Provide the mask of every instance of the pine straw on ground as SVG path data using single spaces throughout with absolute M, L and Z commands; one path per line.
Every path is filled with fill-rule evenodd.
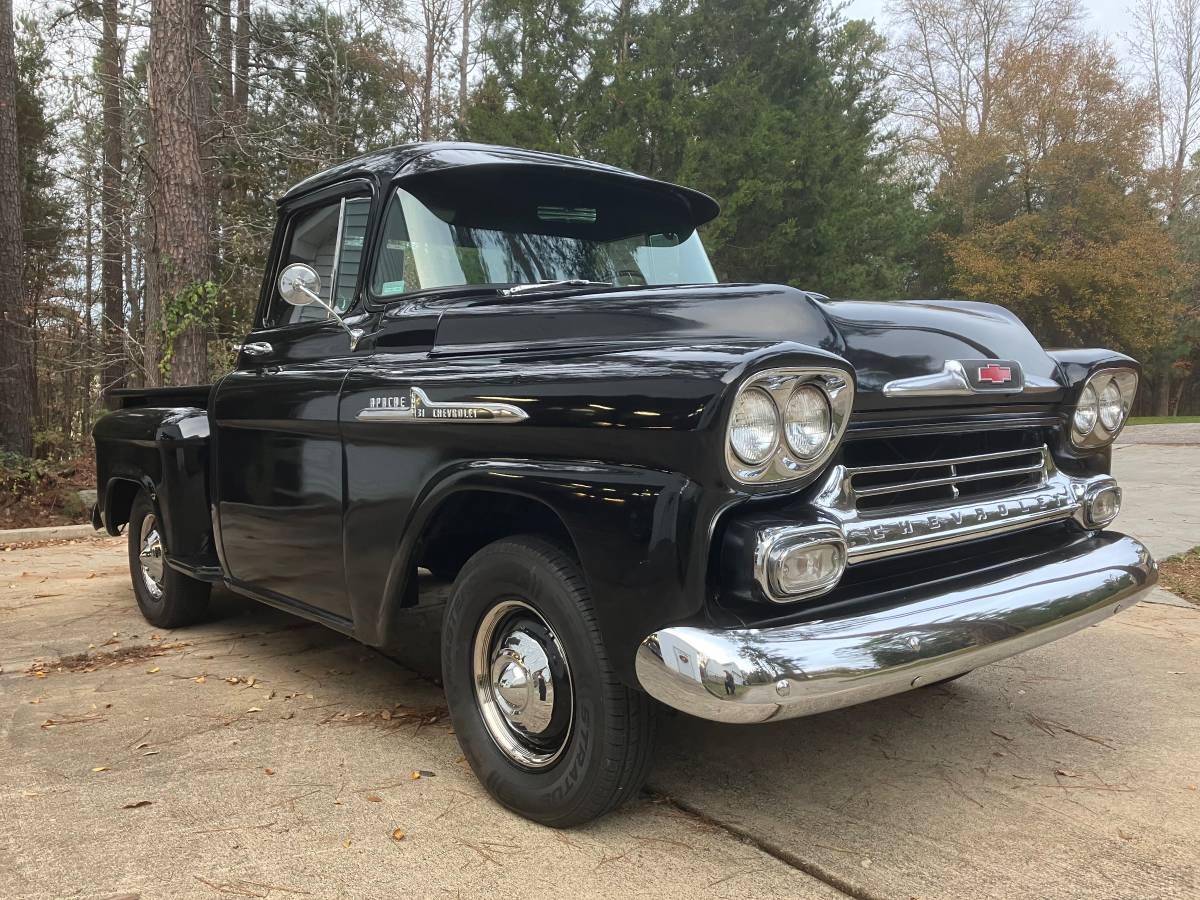
M 1159 562 L 1160 584 L 1166 589 L 1195 604 L 1200 605 L 1200 546 L 1178 555 Z
M 36 660 L 25 672 L 27 676 L 42 678 L 50 674 L 73 672 L 91 672 L 101 669 L 161 656 L 171 651 L 181 649 L 188 646 L 187 642 L 163 642 L 154 644 L 123 647 L 111 651 L 85 652 L 68 655 L 52 661 Z

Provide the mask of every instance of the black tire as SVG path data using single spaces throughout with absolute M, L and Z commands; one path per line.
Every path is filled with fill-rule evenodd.
M 173 628 L 192 624 L 203 616 L 207 608 L 211 587 L 209 583 L 195 580 L 167 566 L 162 560 L 167 550 L 161 528 L 158 524 L 154 507 L 146 490 L 141 490 L 132 504 L 127 530 L 129 562 L 135 597 L 142 614 L 149 623 L 159 628 Z M 141 556 L 145 535 L 143 526 L 159 534 L 159 557 L 156 565 L 151 561 L 152 571 L 144 571 Z M 157 589 L 157 597 L 152 583 Z
M 647 696 L 620 683 L 610 665 L 582 573 L 572 557 L 548 541 L 531 535 L 493 542 L 475 554 L 460 571 L 446 609 L 442 639 L 443 680 L 452 722 L 465 756 L 478 778 L 497 801 L 523 816 L 549 826 L 563 828 L 584 823 L 603 815 L 640 791 L 651 762 L 655 727 L 654 708 Z M 558 746 L 557 757 L 535 769 L 519 764 L 505 751 L 489 729 L 473 677 L 477 631 L 506 607 L 518 603 L 533 610 L 547 628 L 554 648 L 566 658 L 571 701 L 569 726 L 549 743 Z M 563 689 L 556 676 L 552 703 L 557 717 Z

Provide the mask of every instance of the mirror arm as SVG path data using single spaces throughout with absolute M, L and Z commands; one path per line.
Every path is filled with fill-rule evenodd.
M 350 346 L 352 350 L 357 349 L 357 345 L 364 333 L 362 329 L 351 328 L 345 323 L 340 314 L 333 306 L 303 284 L 299 282 L 294 286 L 325 309 L 349 335 L 351 342 Z

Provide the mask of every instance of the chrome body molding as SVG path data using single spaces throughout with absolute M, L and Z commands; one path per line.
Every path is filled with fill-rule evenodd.
M 358 421 L 412 423 L 440 423 L 451 422 L 474 423 L 516 423 L 528 419 L 528 413 L 514 404 L 499 402 L 481 402 L 469 403 L 432 401 L 422 388 L 413 386 L 405 393 L 370 397 L 368 406 L 355 415 Z
M 884 384 L 883 393 L 886 397 L 912 398 L 921 397 L 965 397 L 983 393 L 1042 393 L 1060 390 L 1062 386 L 1051 379 L 1039 376 L 1025 376 L 1019 364 L 1014 361 L 986 360 L 946 360 L 941 371 L 925 375 L 893 380 Z M 1007 373 L 1007 378 L 995 382 L 987 380 L 987 370 L 999 370 Z
M 937 547 L 1079 516 L 1085 498 L 1102 486 L 1116 483 L 1109 475 L 1075 478 L 1058 470 L 1047 447 L 924 462 L 854 468 L 834 465 L 815 495 L 814 507 L 839 526 L 846 537 L 848 565 L 906 552 Z M 854 478 L 861 475 L 876 475 L 890 471 L 910 472 L 926 468 L 951 471 L 949 476 L 907 482 L 887 490 L 895 495 L 939 485 L 952 488 L 957 499 L 959 485 L 981 480 L 1019 476 L 1032 476 L 1034 483 L 1020 489 L 952 500 L 948 502 L 901 505 L 875 510 L 859 510 L 857 499 L 879 495 L 881 488 L 856 488 Z M 956 470 L 989 462 L 1000 463 L 1000 467 L 981 472 L 958 474 Z M 1013 465 L 1004 465 L 1008 456 L 1014 460 Z
M 685 626 L 664 628 L 648 636 L 637 650 L 635 666 L 639 682 L 656 700 L 687 713 L 719 722 L 756 723 L 818 713 L 880 698 L 957 675 L 1044 644 L 1096 623 L 1136 602 L 1157 580 L 1157 568 L 1147 549 L 1135 539 L 1110 532 L 1082 536 L 1070 543 L 989 574 L 967 573 L 952 581 L 897 591 L 898 606 L 763 629 L 746 628 L 723 630 Z

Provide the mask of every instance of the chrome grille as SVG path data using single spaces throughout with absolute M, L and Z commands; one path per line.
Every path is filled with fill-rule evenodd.
M 938 459 L 846 467 L 846 483 L 859 511 L 878 510 L 914 504 L 949 502 L 1035 488 L 1046 483 L 1049 450 L 1043 446 L 979 453 Z

